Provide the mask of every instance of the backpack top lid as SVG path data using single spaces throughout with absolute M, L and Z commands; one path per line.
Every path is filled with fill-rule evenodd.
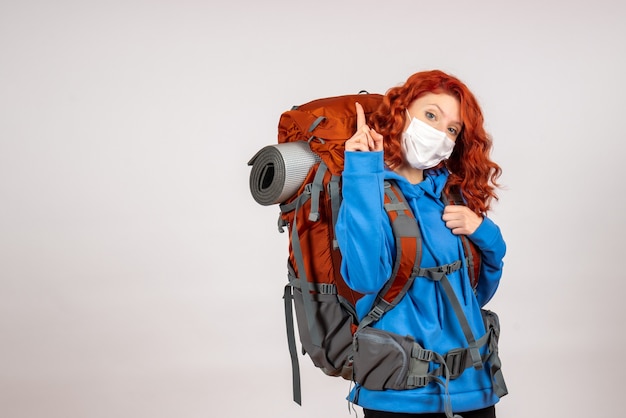
M 283 143 L 299 141 L 308 141 L 312 150 L 322 158 L 333 175 L 339 175 L 343 170 L 343 165 L 345 145 L 345 141 L 352 137 L 356 130 L 357 122 L 355 103 L 360 103 L 364 110 L 366 118 L 377 109 L 382 101 L 383 96 L 379 94 L 372 94 L 366 93 L 318 99 L 299 106 L 295 106 L 290 110 L 283 113 L 280 118 L 278 128 L 278 143 Z

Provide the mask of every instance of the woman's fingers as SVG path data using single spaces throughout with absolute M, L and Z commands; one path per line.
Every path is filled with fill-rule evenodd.
M 442 218 L 446 224 L 447 227 L 456 235 L 470 235 L 475 232 L 482 222 L 482 218 L 465 206 L 457 205 L 449 205 L 444 208 L 444 212 Z
M 352 138 L 349 139 L 345 144 L 346 150 L 359 151 L 370 151 L 370 143 L 372 140 L 369 134 L 366 130 L 368 126 L 365 126 L 355 133 Z
M 364 110 L 360 103 L 356 102 L 355 104 L 357 119 L 357 128 L 356 132 L 345 144 L 345 149 L 348 151 L 380 151 L 383 149 L 382 142 L 382 136 L 375 131 L 369 128 L 366 122 Z
M 359 131 L 363 126 L 367 126 L 366 124 L 366 120 L 364 110 L 361 104 L 357 102 L 355 104 L 356 109 L 357 121 L 357 131 Z
M 377 132 L 373 129 L 371 129 L 370 132 L 373 144 L 370 148 L 370 150 L 375 151 L 382 151 L 383 149 L 383 136 Z

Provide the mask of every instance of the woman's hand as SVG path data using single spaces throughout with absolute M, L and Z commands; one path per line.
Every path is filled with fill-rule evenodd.
M 447 227 L 456 235 L 470 235 L 475 232 L 482 222 L 483 218 L 475 213 L 466 206 L 456 205 L 449 205 L 444 208 L 444 212 L 442 218 L 446 224 Z
M 345 151 L 383 151 L 383 136 L 375 131 L 374 129 L 370 129 L 366 123 L 365 113 L 362 106 L 357 101 L 356 105 L 357 121 L 357 131 L 350 139 L 345 142 Z

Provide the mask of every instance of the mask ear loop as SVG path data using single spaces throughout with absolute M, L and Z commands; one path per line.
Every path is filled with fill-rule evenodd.
M 408 110 L 408 108 L 405 108 L 406 114 L 407 112 L 407 117 L 408 125 L 406 129 L 404 130 L 405 132 L 408 131 L 409 127 L 413 122 L 414 117 L 412 117 Z

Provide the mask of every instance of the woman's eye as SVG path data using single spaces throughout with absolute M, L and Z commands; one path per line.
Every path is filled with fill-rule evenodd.
M 458 133 L 457 129 L 452 127 L 448 128 L 448 130 L 451 134 L 456 136 Z
M 435 119 L 435 115 L 432 113 L 427 111 L 426 113 L 425 111 L 425 114 L 426 118 L 430 120 L 434 120 Z

